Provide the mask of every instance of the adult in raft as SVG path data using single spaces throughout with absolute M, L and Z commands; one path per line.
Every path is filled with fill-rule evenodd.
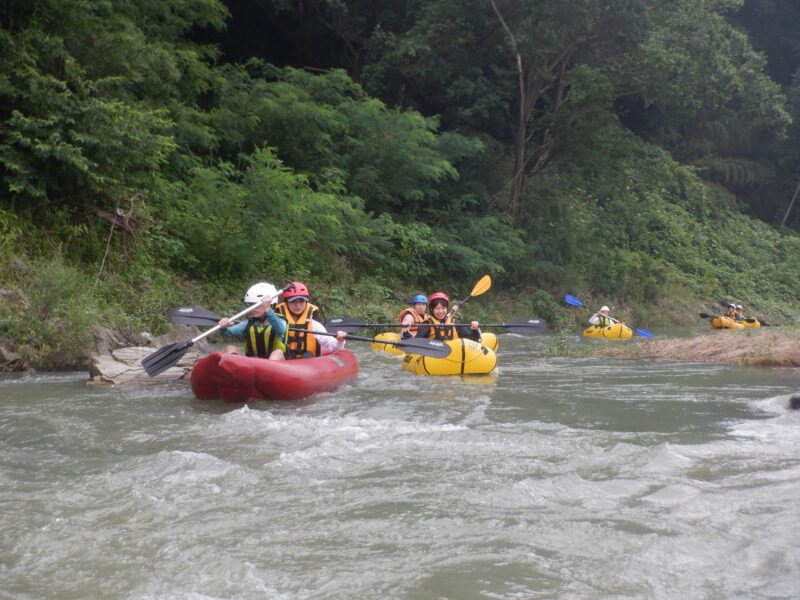
M 609 317 L 609 307 L 604 305 L 596 312 L 589 318 L 589 324 L 600 327 L 606 327 L 611 325 L 615 322 Z
M 347 333 L 339 330 L 336 337 L 324 335 L 316 336 L 312 332 L 327 333 L 326 327 L 316 320 L 319 313 L 319 308 L 309 302 L 309 292 L 307 287 L 304 283 L 295 281 L 291 283 L 284 293 L 284 301 L 276 306 L 275 312 L 286 320 L 289 326 L 299 330 L 289 330 L 287 348 L 285 352 L 286 359 L 296 359 L 316 357 L 330 354 L 344 348 Z
M 454 326 L 454 316 L 457 312 L 459 307 L 455 305 L 448 315 L 449 301 L 448 296 L 441 292 L 436 292 L 429 297 L 429 304 L 430 314 L 426 319 L 424 323 L 419 325 L 417 337 L 425 337 L 443 340 L 449 340 L 461 337 L 480 342 L 482 338 L 478 321 L 472 321 L 469 326 Z M 442 327 L 437 325 L 447 325 Z
M 427 316 L 428 298 L 424 295 L 418 294 L 411 299 L 410 306 L 405 309 L 399 314 L 398 318 L 401 325 L 401 339 L 407 339 L 416 337 L 419 329 L 419 325 L 425 322 Z
M 244 301 L 247 305 L 257 304 L 246 321 L 235 323 L 227 318 L 223 318 L 219 321 L 220 331 L 225 337 L 239 337 L 245 340 L 245 355 L 274 360 L 284 360 L 284 352 L 287 347 L 287 335 L 288 331 L 285 321 L 274 312 L 272 305 L 276 304 L 278 292 L 271 283 L 261 282 L 250 287 L 245 294 Z M 225 352 L 239 354 L 238 350 L 233 344 L 226 347 Z

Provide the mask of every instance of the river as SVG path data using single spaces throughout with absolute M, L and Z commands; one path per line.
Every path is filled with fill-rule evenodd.
M 29 377 L 0 375 L 0 599 L 229 600 L 638 599 L 772 600 L 800 598 L 800 412 L 787 409 L 788 397 L 800 391 L 799 370 L 707 364 L 535 357 L 542 339 L 502 335 L 497 375 L 488 378 L 422 377 L 402 372 L 399 359 L 371 353 L 364 344 L 349 343 L 361 361 L 361 375 L 351 387 L 296 403 L 255 402 L 244 405 L 197 401 L 184 383 L 137 388 L 88 388 L 85 373 L 44 373 Z

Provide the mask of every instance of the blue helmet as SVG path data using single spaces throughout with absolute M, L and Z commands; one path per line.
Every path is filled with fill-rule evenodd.
M 428 304 L 428 300 L 427 297 L 421 294 L 419 294 L 412 298 L 411 303 L 412 304 L 421 303 Z

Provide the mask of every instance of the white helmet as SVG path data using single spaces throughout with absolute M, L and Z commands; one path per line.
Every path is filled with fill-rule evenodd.
M 275 305 L 277 302 L 278 291 L 271 283 L 261 282 L 255 284 L 248 289 L 243 300 L 247 304 L 259 304 L 264 296 L 271 296 L 272 298 L 271 304 Z
M 600 308 L 599 312 L 608 311 L 610 310 L 609 307 L 604 305 Z

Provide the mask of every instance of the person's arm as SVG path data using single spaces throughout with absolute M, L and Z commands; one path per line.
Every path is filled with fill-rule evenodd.
M 598 324 L 600 319 L 599 314 L 600 313 L 594 313 L 589 319 L 589 323 L 592 325 L 596 325 Z
M 472 321 L 470 326 L 460 326 L 458 329 L 459 336 L 464 338 L 471 339 L 477 342 L 481 342 L 482 338 L 481 332 L 477 321 Z
M 410 313 L 406 313 L 401 321 L 401 339 L 408 339 L 414 336 L 410 333 L 410 329 L 414 322 L 414 318 Z
M 266 314 L 267 321 L 269 322 L 273 329 L 277 338 L 279 339 L 283 339 L 287 330 L 287 322 L 270 308 Z
M 325 335 L 314 336 L 321 348 L 321 355 L 330 354 L 344 348 L 345 346 L 345 340 L 338 337 L 334 337 Z M 322 324 L 315 320 L 311 320 L 311 332 L 327 333 L 326 328 Z M 336 332 L 340 334 L 344 332 Z
M 420 339 L 426 338 L 430 338 L 434 337 L 433 332 L 433 328 L 426 322 L 424 322 L 419 325 L 416 337 Z
M 243 337 L 245 330 L 247 326 L 247 320 L 234 324 L 226 327 L 221 327 L 220 332 L 223 336 L 228 337 Z M 223 322 L 230 322 L 226 317 L 220 321 L 220 325 L 222 326 Z

